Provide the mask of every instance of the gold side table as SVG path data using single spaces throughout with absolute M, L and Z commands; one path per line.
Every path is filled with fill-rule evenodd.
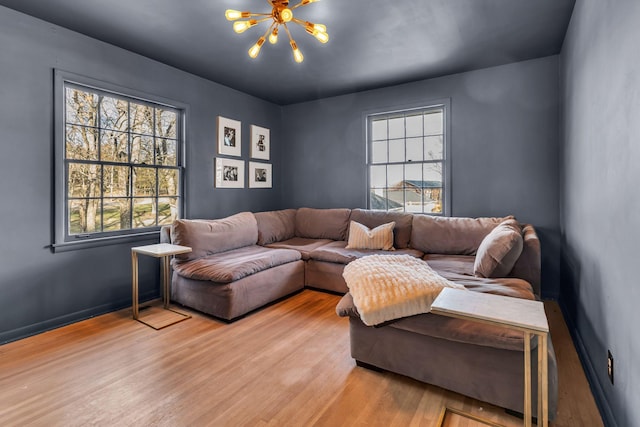
M 132 303 L 133 319 L 137 320 L 157 330 L 187 319 L 191 317 L 190 315 L 174 310 L 169 307 L 170 301 L 170 257 L 179 254 L 188 253 L 193 250 L 189 247 L 164 243 L 150 245 L 131 247 L 132 265 Z M 161 280 L 163 297 L 163 307 L 150 307 L 141 315 L 139 311 L 138 278 L 138 254 L 151 256 L 157 258 L 161 258 L 162 276 Z
M 538 425 L 548 427 L 548 362 L 547 351 L 548 323 L 542 302 L 489 294 L 485 294 L 450 288 L 444 288 L 432 304 L 431 312 L 435 314 L 500 326 L 510 329 L 522 331 L 524 335 L 524 426 L 531 427 L 531 403 L 532 399 L 531 386 L 531 336 L 535 334 L 538 338 L 538 409 Z

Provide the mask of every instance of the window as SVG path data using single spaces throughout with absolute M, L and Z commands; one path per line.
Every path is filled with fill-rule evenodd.
M 431 107 L 399 111 L 390 113 L 372 114 L 367 117 L 369 194 L 369 208 L 374 209 L 443 215 L 447 213 L 448 195 L 446 133 L 446 108 L 444 104 Z
M 56 148 L 61 157 L 56 169 L 61 186 L 57 188 L 57 214 L 63 219 L 64 223 L 57 218 L 56 243 L 150 233 L 182 216 L 182 177 L 181 158 L 183 113 L 181 109 L 64 80 L 62 84 L 63 112 L 55 117 L 63 123 Z

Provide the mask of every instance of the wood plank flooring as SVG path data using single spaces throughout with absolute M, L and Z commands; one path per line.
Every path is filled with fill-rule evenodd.
M 507 414 L 500 408 L 388 372 L 377 372 L 357 367 L 349 353 L 348 320 L 337 316 L 334 311 L 340 296 L 307 290 L 229 325 L 195 312 L 192 318 L 160 330 L 155 330 L 131 319 L 131 309 L 108 314 L 15 342 L 0 346 L 0 425 L 9 426 L 319 426 L 435 426 L 445 405 L 456 408 L 506 426 L 519 426 L 523 421 Z M 554 427 L 602 426 L 601 420 L 557 304 L 547 301 L 546 306 L 559 366 L 559 412 Z M 449 425 L 466 426 L 479 425 L 462 419 Z

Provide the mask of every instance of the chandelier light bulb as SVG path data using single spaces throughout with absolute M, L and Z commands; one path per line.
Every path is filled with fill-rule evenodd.
M 225 15 L 226 19 L 230 21 L 234 21 L 241 18 L 245 18 L 250 16 L 250 12 L 242 12 L 237 10 L 229 9 L 225 11 Z
M 257 20 L 251 20 L 247 21 L 238 21 L 234 22 L 233 27 L 234 31 L 239 34 L 242 33 L 253 26 L 257 24 Z
M 325 43 L 327 43 L 329 39 L 329 35 L 325 32 L 323 32 L 315 31 L 315 32 L 311 34 L 319 41 L 324 44 Z
M 294 60 L 298 63 L 302 63 L 304 59 L 303 55 L 297 46 L 296 42 L 292 40 L 290 42 L 293 52 Z
M 265 42 L 265 38 L 263 37 L 262 37 L 258 39 L 258 41 L 249 49 L 248 53 L 251 58 L 255 59 L 258 55 L 262 46 Z
M 273 29 L 273 30 L 269 36 L 269 42 L 272 44 L 276 44 L 278 40 L 278 29 L 277 27 Z

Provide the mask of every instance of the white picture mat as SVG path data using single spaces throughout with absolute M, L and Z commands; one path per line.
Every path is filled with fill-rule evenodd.
M 228 159 L 227 158 L 215 158 L 215 188 L 245 188 L 245 162 L 241 160 Z
M 241 157 L 241 123 L 242 122 L 218 116 L 217 119 L 218 154 L 236 156 Z
M 270 130 L 256 125 L 251 125 L 251 147 L 250 154 L 251 158 L 266 160 L 270 160 Z
M 256 162 L 249 162 L 249 188 L 272 188 L 272 166 L 271 164 Z

